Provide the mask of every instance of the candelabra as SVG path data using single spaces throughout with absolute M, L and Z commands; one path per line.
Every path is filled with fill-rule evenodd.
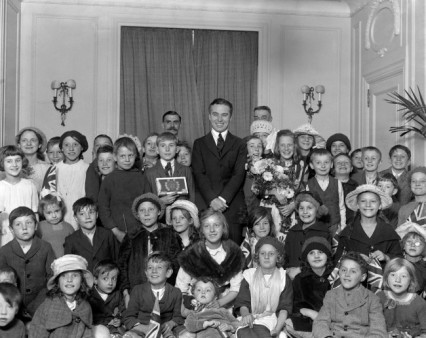
M 71 110 L 74 102 L 72 94 L 72 90 L 76 88 L 76 82 L 71 79 L 66 82 L 52 81 L 51 85 L 51 89 L 54 90 L 54 94 L 53 101 L 54 107 L 57 111 L 61 113 L 61 126 L 65 126 L 66 113 Z M 58 95 L 62 97 L 62 104 L 58 108 Z M 66 101 L 67 96 L 69 98 L 68 103 L 68 107 Z
M 305 86 L 302 86 L 301 90 L 303 94 L 303 102 L 302 104 L 304 108 L 305 112 L 308 116 L 309 123 L 313 122 L 312 121 L 312 118 L 314 114 L 319 113 L 322 107 L 321 95 L 325 93 L 325 87 L 322 85 L 318 85 L 314 88 L 307 85 L 303 85 Z M 318 95 L 318 99 L 317 108 L 315 111 L 312 107 L 313 102 L 311 101 L 315 101 L 314 92 L 315 91 Z

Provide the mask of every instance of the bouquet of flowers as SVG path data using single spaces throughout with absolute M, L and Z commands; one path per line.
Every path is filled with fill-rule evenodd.
M 252 187 L 251 188 L 253 193 L 262 197 L 264 204 L 283 205 L 287 205 L 293 200 L 298 183 L 295 178 L 293 167 L 287 168 L 280 165 L 275 162 L 274 159 L 261 159 L 249 164 L 249 174 L 253 179 Z M 281 220 L 282 230 L 287 231 L 291 224 L 290 217 Z

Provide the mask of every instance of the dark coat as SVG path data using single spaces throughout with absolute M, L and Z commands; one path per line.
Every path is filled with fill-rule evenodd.
M 327 292 L 331 287 L 330 282 L 326 279 L 331 271 L 329 270 L 324 272 L 323 276 L 319 276 L 310 269 L 308 269 L 295 276 L 293 283 L 293 294 L 294 298 L 293 305 L 293 312 L 290 318 L 292 320 L 294 329 L 298 331 L 312 331 L 313 320 L 312 319 L 301 314 L 300 311 L 302 308 L 306 308 L 314 310 L 318 312 L 321 308 L 323 304 L 323 300 Z
M 47 298 L 36 311 L 29 328 L 29 338 L 62 338 L 66 337 L 81 338 L 92 338 L 92 311 L 88 302 L 84 300 L 79 302 L 76 307 L 72 312 L 68 307 L 63 297 L 55 297 L 53 298 Z
M 149 283 L 143 283 L 145 284 L 138 285 L 132 290 L 128 307 L 123 316 L 124 325 L 130 330 L 136 323 L 149 324 L 151 318 L 151 314 L 155 303 L 155 296 Z M 167 283 L 166 283 L 164 295 L 159 302 L 161 320 L 161 324 L 166 322 L 172 320 L 177 324 L 180 325 L 184 323 L 181 313 L 182 295 L 180 290 Z
M 335 256 L 335 261 L 337 261 L 341 256 L 344 250 L 349 251 L 355 251 L 367 255 L 367 256 L 372 252 L 379 250 L 391 258 L 397 257 L 402 257 L 402 250 L 400 244 L 400 238 L 391 225 L 387 224 L 379 218 L 377 218 L 377 226 L 371 237 L 368 237 L 362 228 L 359 217 L 356 217 L 354 222 L 352 225 L 348 225 L 341 233 L 339 240 L 339 244 Z
M 245 203 L 244 199 L 243 186 L 245 178 L 245 166 L 247 151 L 246 146 L 242 140 L 228 132 L 223 149 L 219 155 L 213 136 L 211 132 L 206 135 L 194 141 L 192 157 L 192 165 L 195 182 L 196 194 L 196 205 L 200 211 L 208 208 L 212 200 L 220 196 L 226 200 L 228 207 L 224 214 L 228 222 L 230 230 L 230 237 L 240 245 L 243 239 L 242 232 L 242 226 L 240 221 L 241 215 L 245 210 Z
M 330 234 L 327 224 L 318 221 L 303 231 L 303 224 L 300 220 L 297 224 L 290 228 L 286 238 L 284 247 L 285 249 L 285 268 L 294 267 L 299 267 L 301 264 L 301 258 L 302 248 L 305 241 L 309 238 L 315 236 L 320 236 L 326 238 L 329 242 L 331 241 Z
M 214 260 L 206 249 L 204 240 L 200 240 L 184 251 L 179 255 L 178 260 L 180 267 L 193 278 L 208 276 L 212 278 L 221 286 L 225 285 L 233 277 L 239 273 L 243 269 L 245 262 L 245 258 L 239 247 L 232 240 L 226 240 L 222 241 L 222 245 L 227 254 L 224 261 L 220 264 L 219 264 Z
M 122 314 L 125 309 L 124 299 L 122 295 L 121 291 L 117 290 L 108 295 L 107 299 L 104 301 L 99 294 L 95 287 L 93 288 L 90 296 L 88 300 L 91 306 L 93 315 L 93 325 L 103 325 L 107 326 L 110 321 L 117 317 L 121 317 Z
M 145 170 L 145 192 L 151 192 L 158 196 L 158 193 L 156 183 L 156 178 L 164 178 L 168 177 L 164 168 L 162 167 L 161 160 L 158 160 L 154 166 Z M 182 165 L 175 160 L 174 165 L 173 177 L 185 177 L 189 194 L 188 195 L 184 195 L 181 197 L 189 200 L 193 202 L 195 201 L 195 185 L 193 179 L 192 170 L 188 167 Z
M 152 232 L 142 229 L 132 236 L 126 235 L 121 244 L 118 263 L 120 271 L 120 286 L 121 290 L 128 289 L 130 291 L 135 285 L 147 282 L 147 278 L 145 272 L 145 261 L 148 256 L 148 236 L 152 247 L 152 251 L 162 251 L 172 258 L 173 275 L 167 280 L 172 284 L 174 284 L 179 267 L 177 260 L 177 256 L 182 250 L 181 240 L 177 234 L 173 229 L 161 225 L 158 229 Z
M 98 173 L 96 169 L 97 165 L 97 160 L 95 159 L 89 166 L 86 172 L 85 186 L 85 190 L 86 196 L 90 198 L 97 204 L 100 187 L 102 182 L 102 178 L 100 174 Z
M 134 216 L 131 210 L 132 204 L 135 198 L 143 194 L 144 190 L 144 179 L 143 175 L 137 168 L 129 170 L 116 170 L 106 176 L 101 185 L 98 201 L 99 207 L 99 215 L 103 224 L 108 230 L 116 227 L 120 230 L 127 233 L 133 234 L 139 230 L 139 223 Z
M 80 229 L 65 238 L 64 250 L 65 254 L 75 254 L 84 257 L 88 263 L 88 270 L 93 271 L 94 266 L 101 260 L 109 259 L 113 261 L 118 261 L 119 243 L 113 234 L 112 231 L 101 227 L 96 227 L 93 239 L 93 247 L 89 239 Z
M 55 260 L 55 255 L 50 244 L 34 236 L 31 247 L 27 253 L 25 254 L 15 238 L 0 249 L 0 266 L 8 265 L 16 270 L 19 282 L 18 281 L 19 288 L 23 298 L 23 304 L 27 307 L 37 296 L 40 291 L 45 287 L 48 280 L 52 275 L 51 264 Z M 31 313 L 36 309 L 29 309 Z

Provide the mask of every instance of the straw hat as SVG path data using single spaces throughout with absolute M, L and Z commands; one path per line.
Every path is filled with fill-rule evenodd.
M 315 143 L 316 146 L 325 147 L 325 141 L 324 139 L 319 133 L 311 124 L 307 123 L 300 126 L 293 130 L 294 135 L 297 137 L 301 135 L 309 135 L 313 137 L 314 137 Z
M 51 268 L 53 272 L 53 277 L 50 278 L 47 284 L 48 290 L 51 290 L 56 284 L 56 278 L 61 274 L 65 272 L 78 270 L 82 271 L 85 280 L 90 289 L 93 285 L 93 276 L 91 272 L 87 270 L 88 263 L 86 259 L 78 255 L 67 254 L 53 261 L 51 265 Z
M 163 217 L 165 210 L 165 203 L 156 195 L 152 193 L 145 193 L 136 198 L 133 202 L 131 210 L 136 219 L 139 219 L 138 210 L 140 204 L 146 201 L 148 201 L 156 205 L 160 211 L 160 214 L 158 218 L 160 219 Z
M 200 224 L 198 214 L 198 209 L 195 204 L 187 200 L 177 200 L 171 205 L 166 208 L 166 222 L 168 225 L 172 225 L 172 221 L 171 216 L 173 210 L 176 209 L 183 209 L 188 211 L 190 215 L 193 220 L 193 224 L 196 229 L 200 228 Z
M 360 194 L 366 192 L 370 192 L 374 193 L 380 197 L 381 209 L 386 209 L 392 205 L 392 198 L 386 194 L 376 186 L 371 184 L 365 184 L 360 186 L 359 186 L 353 191 L 348 194 L 345 201 L 348 208 L 354 211 L 358 211 L 357 198 Z
M 29 126 L 31 127 L 26 127 L 21 129 L 16 136 L 15 139 L 16 144 L 18 145 L 21 137 L 24 132 L 27 131 L 32 131 L 37 135 L 39 135 L 41 139 L 40 148 L 40 152 L 43 153 L 46 151 L 47 145 L 47 140 L 45 134 L 39 129 L 35 127 L 33 127 Z

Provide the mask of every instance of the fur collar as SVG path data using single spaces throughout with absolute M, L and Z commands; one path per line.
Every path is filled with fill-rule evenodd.
M 181 253 L 178 258 L 179 264 L 191 277 L 196 278 L 206 276 L 213 278 L 221 286 L 225 284 L 240 271 L 242 271 L 244 264 L 244 256 L 240 248 L 231 240 L 226 240 L 222 241 L 222 245 L 227 254 L 224 261 L 220 264 L 219 264 L 211 257 L 206 248 L 204 240 L 200 240 Z

